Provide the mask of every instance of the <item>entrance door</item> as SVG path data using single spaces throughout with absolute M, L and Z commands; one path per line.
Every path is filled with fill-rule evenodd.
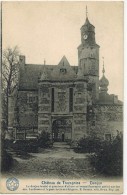
M 64 132 L 62 135 L 62 142 L 64 142 Z
M 53 121 L 52 127 L 52 131 L 53 135 L 52 133 L 53 137 L 52 135 L 54 141 L 58 141 L 61 142 L 61 141 L 63 142 L 69 139 L 71 139 L 72 124 L 70 119 L 69 119 L 62 117 L 60 118 L 59 118 Z

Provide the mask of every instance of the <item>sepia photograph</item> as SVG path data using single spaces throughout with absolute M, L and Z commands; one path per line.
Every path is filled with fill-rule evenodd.
M 124 19 L 123 15 L 124 3 L 120 1 L 45 1 L 36 2 L 32 1 L 27 2 L 19 1 L 13 2 L 1 2 L 1 96 L 1 183 L 1 193 L 110 193 L 119 194 L 123 192 L 123 69 L 124 65 L 123 54 L 124 50 L 123 29 L 123 23 Z

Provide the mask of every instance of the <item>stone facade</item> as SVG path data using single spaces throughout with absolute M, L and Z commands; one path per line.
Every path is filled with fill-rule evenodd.
M 105 72 L 103 63 L 103 76 L 99 81 L 99 50 L 100 46 L 96 44 L 95 35 L 95 28 L 89 21 L 87 17 L 85 23 L 81 28 L 81 43 L 78 49 L 78 66 L 71 66 L 64 55 L 58 65 L 41 65 L 25 64 L 25 56 L 21 56 L 19 61 L 20 65 L 18 89 L 15 94 L 10 97 L 9 118 L 9 126 L 12 127 L 16 126 L 17 130 L 21 132 L 24 130 L 28 132 L 32 130 L 33 134 L 39 134 L 44 131 L 49 132 L 51 138 L 55 141 L 60 141 L 77 140 L 87 135 L 92 134 L 105 139 L 109 139 L 117 134 L 119 130 L 122 131 L 122 102 L 118 100 L 117 96 L 107 94 L 109 82 L 105 77 L 104 72 Z

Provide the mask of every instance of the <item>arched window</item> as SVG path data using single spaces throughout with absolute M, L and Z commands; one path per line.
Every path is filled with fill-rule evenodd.
M 66 74 L 67 71 L 66 68 L 61 68 L 60 71 L 60 73 L 65 74 Z

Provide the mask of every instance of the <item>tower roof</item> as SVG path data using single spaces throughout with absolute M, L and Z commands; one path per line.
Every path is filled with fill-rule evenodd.
M 85 23 L 81 28 L 82 29 L 83 28 L 87 31 L 94 31 L 95 27 L 91 24 L 87 16 Z
M 88 31 L 94 31 L 94 27 L 95 28 L 90 22 L 88 18 L 88 14 L 87 7 L 86 5 L 86 19 L 84 25 L 80 28 L 82 29 L 83 28 Z
M 105 87 L 106 85 L 106 88 L 109 84 L 109 82 L 108 79 L 104 76 L 106 75 L 103 75 L 99 82 L 100 86 L 101 87 Z
M 104 73 L 105 73 L 104 62 L 104 57 L 103 60 L 103 67 L 102 71 L 103 75 L 100 80 L 99 82 L 100 90 L 104 92 L 107 92 L 108 90 L 109 81 L 108 80 L 105 76 Z

